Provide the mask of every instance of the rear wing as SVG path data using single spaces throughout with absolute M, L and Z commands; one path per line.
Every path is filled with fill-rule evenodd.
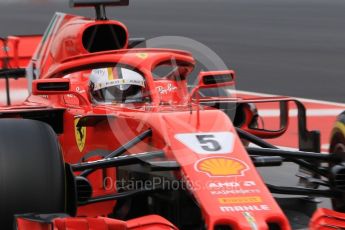
M 25 77 L 26 73 L 25 69 L 29 63 L 32 57 L 42 38 L 42 35 L 32 35 L 28 36 L 10 36 L 6 38 L 0 38 L 0 105 L 4 104 L 11 105 L 11 97 L 14 104 L 20 103 L 26 98 L 28 94 L 27 85 L 26 79 L 22 79 L 18 81 L 11 79 L 12 78 L 16 79 Z M 10 88 L 13 90 L 10 93 Z
M 129 0 L 70 0 L 70 7 L 90 7 L 99 5 L 110 6 L 128 6 L 129 4 Z
M 0 44 L 0 69 L 5 69 L 24 68 L 27 66 L 33 55 L 42 38 L 42 35 L 32 35 L 28 36 L 10 36 L 5 39 L 1 39 Z
M 96 15 L 96 19 L 99 20 L 107 20 L 106 11 L 106 6 L 128 6 L 129 4 L 129 0 L 70 0 L 70 7 L 95 7 Z

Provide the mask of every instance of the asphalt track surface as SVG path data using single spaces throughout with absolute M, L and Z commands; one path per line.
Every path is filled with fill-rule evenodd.
M 152 38 L 164 35 L 182 36 L 194 39 L 204 44 L 216 52 L 230 68 L 236 70 L 238 76 L 237 83 L 237 89 L 249 91 L 286 95 L 332 101 L 345 102 L 344 78 L 345 70 L 345 1 L 335 0 L 218 0 L 211 1 L 202 0 L 132 0 L 129 8 L 108 9 L 108 16 L 122 21 L 128 26 L 131 37 L 139 37 Z M 23 34 L 42 34 L 55 11 L 67 12 L 89 16 L 95 15 L 92 9 L 69 9 L 65 0 L 51 2 L 37 1 L 33 3 L 26 3 L 19 1 L 9 1 L 0 3 L 0 36 Z M 291 172 L 295 172 L 297 168 L 287 163 L 282 170 L 274 170 L 275 178 L 271 177 L 272 170 L 262 170 L 263 175 L 271 182 L 282 186 L 296 183 L 296 180 L 291 180 Z M 335 116 L 328 120 L 326 140 Z M 283 179 L 275 180 L 276 176 Z M 330 206 L 325 201 L 323 205 Z M 316 119 L 315 124 L 319 123 Z
M 225 62 L 230 67 L 237 71 L 238 77 L 237 89 L 287 95 L 341 102 L 345 102 L 344 78 L 345 74 L 345 1 L 339 0 L 191 0 L 131 0 L 130 7 L 108 9 L 109 17 L 121 20 L 128 26 L 131 36 L 150 38 L 165 35 L 183 36 L 198 40 L 216 52 Z M 28 2 L 28 0 L 0 0 L 0 36 L 11 34 L 42 34 L 52 15 L 56 11 L 94 16 L 93 9 L 68 9 L 67 0 L 57 0 L 50 2 L 39 0 Z

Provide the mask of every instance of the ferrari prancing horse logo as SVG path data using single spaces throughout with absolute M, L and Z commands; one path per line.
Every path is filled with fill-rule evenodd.
M 86 136 L 86 127 L 77 127 L 78 121 L 81 119 L 79 118 L 78 118 L 74 120 L 75 136 L 77 145 L 80 152 L 82 152 L 85 146 Z
M 139 53 L 135 55 L 137 56 L 137 57 L 141 59 L 147 59 L 148 55 L 147 53 Z

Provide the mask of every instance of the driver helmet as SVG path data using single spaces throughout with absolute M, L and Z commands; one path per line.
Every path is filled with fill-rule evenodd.
M 139 73 L 133 70 L 127 68 L 121 67 L 111 67 L 105 68 L 94 69 L 91 71 L 89 84 L 90 88 L 91 99 L 95 104 L 104 103 L 125 103 L 142 102 L 144 101 L 143 94 L 145 86 L 145 81 L 143 76 Z

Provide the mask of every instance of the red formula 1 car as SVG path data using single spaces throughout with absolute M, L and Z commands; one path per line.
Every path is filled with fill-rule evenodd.
M 318 204 L 312 197 L 327 197 L 332 199 L 336 211 L 345 211 L 343 158 L 341 154 L 320 155 L 320 140 L 318 131 L 307 131 L 305 108 L 301 103 L 288 97 L 239 99 L 232 94 L 223 95 L 235 85 L 235 73 L 231 70 L 203 71 L 198 74 L 197 83 L 192 89 L 187 84 L 196 62 L 191 53 L 179 50 L 166 49 L 132 48 L 142 40 L 128 39 L 127 28 L 120 22 L 106 19 L 105 5 L 128 5 L 128 0 L 73 0 L 72 6 L 96 6 L 97 19 L 57 13 L 43 36 L 11 36 L 2 40 L 0 77 L 4 78 L 2 88 L 7 94 L 6 100 L 0 108 L 0 229 L 39 230 L 52 229 L 214 229 L 295 229 L 308 219 L 306 225 L 313 229 L 341 228 L 345 226 L 344 214 L 320 208 L 309 221 Z M 259 167 L 280 166 L 284 161 L 299 164 L 301 187 L 282 187 L 266 183 L 255 169 Z M 289 120 L 288 114 L 289 106 L 297 107 L 299 114 L 298 126 L 300 151 L 281 150 L 261 139 L 281 137 L 288 128 Z M 265 130 L 252 105 L 259 107 L 266 103 L 278 103 L 280 108 L 280 117 L 276 128 L 269 129 L 271 124 L 265 124 Z M 23 100 L 17 95 L 24 95 L 29 82 L 30 95 Z M 273 193 L 295 196 L 274 198 Z M 220 93 L 210 96 L 209 92 L 215 90 Z

